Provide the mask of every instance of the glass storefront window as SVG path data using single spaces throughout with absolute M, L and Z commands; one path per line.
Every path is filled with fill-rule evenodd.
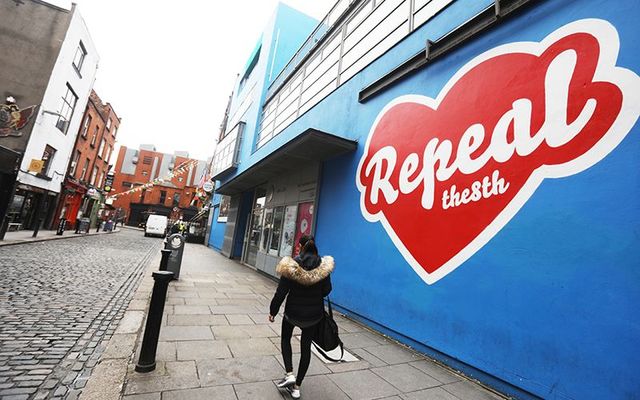
M 287 256 L 291 256 L 293 251 L 294 245 L 294 239 L 296 227 L 297 205 L 290 205 L 286 207 L 283 220 L 283 225 L 281 237 L 280 254 L 278 254 L 282 257 Z
M 269 250 L 269 254 L 278 256 L 279 247 L 280 243 L 280 239 L 282 228 L 284 209 L 283 205 L 275 208 L 273 220 L 272 236 L 270 242 Z
M 262 238 L 260 247 L 260 251 L 264 252 L 266 253 L 269 246 L 269 241 L 273 227 L 273 209 L 268 207 L 265 211 L 265 215 L 263 228 L 262 233 Z

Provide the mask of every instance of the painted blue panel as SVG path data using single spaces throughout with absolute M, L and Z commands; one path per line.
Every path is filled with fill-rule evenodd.
M 226 223 L 221 222 L 217 222 L 219 215 L 220 208 L 221 207 L 217 206 L 213 209 L 214 211 L 208 245 L 218 250 L 221 250 L 223 242 L 224 236 L 224 232 L 226 227 Z
M 584 18 L 599 18 L 610 22 L 619 32 L 621 47 L 617 65 L 640 73 L 640 56 L 635 48 L 640 38 L 635 1 L 608 2 L 597 0 L 540 2 L 516 18 L 512 18 L 363 105 L 356 102 L 358 90 L 396 66 L 399 54 L 413 54 L 412 43 L 423 43 L 432 26 L 427 25 L 365 71 L 358 75 L 294 124 L 299 133 L 307 125 L 358 140 L 361 144 L 356 152 L 325 163 L 319 201 L 316 235 L 321 251 L 334 255 L 337 261 L 332 299 L 347 309 L 543 398 L 618 399 L 635 398 L 640 391 L 640 384 L 635 371 L 640 362 L 640 318 L 637 311 L 640 300 L 640 234 L 640 172 L 637 165 L 640 152 L 640 128 L 636 126 L 616 149 L 590 169 L 564 178 L 547 179 L 507 225 L 458 269 L 432 285 L 425 284 L 406 262 L 380 224 L 367 222 L 362 216 L 354 177 L 366 137 L 377 115 L 387 103 L 399 95 L 420 94 L 435 98 L 446 82 L 471 58 L 500 44 L 521 41 L 538 41 L 567 23 Z M 440 19 L 460 15 L 453 5 Z

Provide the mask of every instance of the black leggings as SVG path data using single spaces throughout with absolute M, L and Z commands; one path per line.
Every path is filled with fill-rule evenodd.
M 301 353 L 297 376 L 296 377 L 296 385 L 300 386 L 305 376 L 309 366 L 311 357 L 311 343 L 318 325 L 317 324 L 306 328 L 301 328 L 302 332 L 301 341 Z M 293 372 L 292 359 L 292 352 L 291 341 L 294 325 L 287 321 L 284 317 L 282 321 L 281 346 L 284 364 L 287 373 Z

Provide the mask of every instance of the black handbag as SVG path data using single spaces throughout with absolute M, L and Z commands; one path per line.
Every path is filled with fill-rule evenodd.
M 318 326 L 315 337 L 312 342 L 317 351 L 325 358 L 334 362 L 341 362 L 344 354 L 343 344 L 339 337 L 338 327 L 333 317 L 332 307 L 329 298 L 327 298 L 329 312 L 324 311 L 324 316 L 318 324 Z M 324 351 L 331 351 L 339 347 L 341 352 L 340 359 L 334 359 L 327 355 Z

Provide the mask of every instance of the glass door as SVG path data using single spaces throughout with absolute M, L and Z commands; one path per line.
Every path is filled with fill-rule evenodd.
M 266 190 L 263 188 L 257 188 L 251 216 L 247 228 L 245 238 L 245 250 L 243 260 L 244 263 L 255 267 L 257 254 L 260 247 L 263 228 L 263 224 L 264 206 L 266 198 Z

